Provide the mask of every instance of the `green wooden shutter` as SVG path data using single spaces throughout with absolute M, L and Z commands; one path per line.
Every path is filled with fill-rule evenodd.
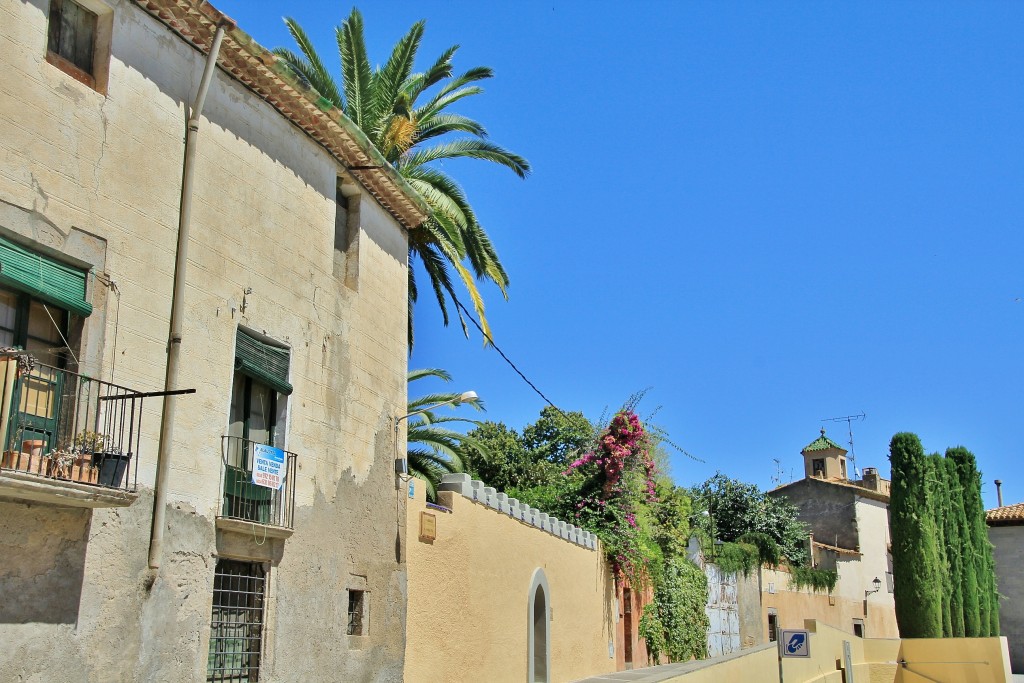
M 288 381 L 290 354 L 289 350 L 268 344 L 255 338 L 239 328 L 236 335 L 236 355 L 235 366 L 238 371 L 266 384 L 278 392 L 287 395 L 294 389 Z
M 89 316 L 92 311 L 92 305 L 85 299 L 87 271 L 70 266 L 38 253 L 0 236 L 0 283 L 28 293 L 34 297 L 84 317 Z

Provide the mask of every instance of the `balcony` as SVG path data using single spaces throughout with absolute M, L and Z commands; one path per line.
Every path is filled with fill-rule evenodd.
M 259 534 L 274 538 L 287 538 L 292 534 L 295 496 L 295 478 L 297 454 L 268 446 L 264 444 L 235 436 L 223 436 L 221 479 L 222 502 L 216 524 L 220 529 L 249 533 L 259 526 Z
M 0 434 L 3 440 L 0 455 L 0 496 L 22 500 L 74 507 L 118 507 L 130 505 L 136 498 L 137 466 L 143 399 L 150 395 L 59 368 L 44 365 L 23 352 L 0 352 Z

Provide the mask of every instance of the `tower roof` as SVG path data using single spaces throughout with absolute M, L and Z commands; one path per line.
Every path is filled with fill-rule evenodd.
M 813 441 L 802 449 L 801 453 L 805 454 L 810 452 L 823 451 L 831 449 L 837 449 L 844 453 L 848 452 L 825 435 L 825 429 L 821 428 L 819 438 Z

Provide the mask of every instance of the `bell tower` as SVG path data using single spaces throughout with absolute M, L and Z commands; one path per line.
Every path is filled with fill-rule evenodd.
M 848 480 L 846 456 L 847 451 L 826 436 L 825 429 L 821 428 L 820 436 L 801 450 L 805 464 L 805 477 L 844 481 Z

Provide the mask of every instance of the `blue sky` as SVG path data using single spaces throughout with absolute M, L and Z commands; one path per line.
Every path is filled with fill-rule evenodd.
M 823 418 L 866 413 L 853 427 L 858 465 L 888 469 L 887 444 L 895 431 L 916 431 L 930 452 L 963 443 L 978 455 L 987 507 L 995 506 L 994 478 L 1001 478 L 1005 503 L 1024 502 L 1024 468 L 1020 467 L 1024 318 L 1024 44 L 1019 39 L 1024 3 L 561 2 L 539 3 L 388 2 L 362 5 L 371 57 L 379 64 L 414 20 L 427 19 L 421 66 L 458 42 L 457 69 L 486 64 L 497 70 L 485 93 L 455 110 L 483 121 L 495 141 L 529 158 L 535 171 L 527 181 L 482 162 L 449 163 L 444 167 L 463 184 L 513 280 L 508 303 L 494 287 L 484 289 L 496 343 L 556 405 L 597 418 L 640 389 L 651 387 L 641 406 L 701 463 L 674 456 L 673 475 L 680 484 L 695 484 L 717 471 L 770 487 L 780 459 L 784 482 L 801 472 L 800 449 L 816 437 Z M 518 428 L 534 420 L 545 403 L 477 335 L 466 341 L 457 326 L 443 329 L 434 302 L 424 297 L 416 310 L 417 342 L 410 367 L 446 367 L 455 377 L 451 390 L 475 389 L 488 405 L 487 417 Z M 333 31 L 351 4 L 215 1 L 264 46 L 292 45 L 280 18 L 287 13 L 304 24 L 330 65 L 336 64 Z M 848 442 L 846 423 L 824 423 L 839 443 Z

